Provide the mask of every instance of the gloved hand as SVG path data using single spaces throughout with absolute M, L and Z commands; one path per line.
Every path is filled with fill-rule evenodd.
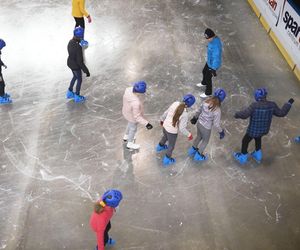
M 87 18 L 88 19 L 88 23 L 91 23 L 92 21 L 90 14 Z
M 223 139 L 225 137 L 225 133 L 224 129 L 218 134 L 220 135 L 220 139 Z
M 288 102 L 291 106 L 294 102 L 294 99 L 292 98 L 291 97 L 288 101 Z
M 162 127 L 164 122 L 162 120 L 161 122 L 160 120 L 160 124 Z
M 189 142 L 190 141 L 193 140 L 193 137 L 191 133 L 190 133 L 188 137 Z
M 193 125 L 196 124 L 196 123 L 198 119 L 198 118 L 194 116 L 190 121 L 192 125 L 193 123 Z
M 146 127 L 149 131 L 150 130 L 154 127 L 149 123 L 146 125 Z
M 86 77 L 90 77 L 90 72 L 87 72 L 86 75 Z
M 211 73 L 215 78 L 217 75 L 216 70 L 209 68 L 211 69 L 209 69 Z

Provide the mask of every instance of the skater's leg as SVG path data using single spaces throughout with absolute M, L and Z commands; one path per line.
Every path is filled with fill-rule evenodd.
M 74 17 L 75 21 L 75 28 L 79 26 L 83 28 L 84 30 L 85 28 L 85 22 L 83 17 L 81 18 Z
M 202 85 L 207 85 L 207 81 L 206 76 L 207 78 L 207 73 L 206 73 L 208 69 L 208 67 L 207 63 L 206 63 L 202 71 L 202 76 L 203 74 L 202 79 L 202 83 L 201 81 Z
M 169 158 L 171 158 L 173 150 L 174 150 L 177 138 L 177 134 L 168 133 L 166 130 L 166 132 L 168 143 L 168 148 L 166 154 Z
M 202 139 L 202 135 L 201 133 L 200 126 L 201 126 L 199 122 L 197 122 L 197 135 L 193 142 L 193 146 L 194 148 L 198 148 L 199 144 Z
M 241 153 L 243 154 L 247 154 L 248 152 L 248 146 L 251 141 L 253 138 L 251 137 L 246 133 L 242 140 L 242 144 Z
M 259 137 L 255 138 L 255 143 L 256 151 L 257 151 L 261 150 L 261 141 L 262 137 Z
M 210 137 L 211 133 L 211 130 L 207 129 L 199 123 L 197 125 L 197 130 L 199 126 L 199 129 L 202 136 L 202 140 L 199 146 L 198 150 L 200 154 L 203 154 L 204 151 L 209 142 Z
M 167 133 L 165 129 L 163 127 L 163 135 L 159 143 L 161 146 L 165 145 L 167 141 Z
M 129 122 L 128 121 L 128 125 L 126 131 L 128 131 L 128 142 L 133 142 L 134 140 L 135 135 L 137 130 L 137 123 Z
M 208 95 L 212 95 L 212 74 L 210 70 L 209 71 L 208 66 L 205 73 L 206 83 L 206 87 L 205 94 Z
M 3 97 L 5 93 L 5 83 L 3 78 L 1 74 L 0 75 L 0 96 Z
M 69 89 L 69 91 L 73 92 L 73 87 L 75 83 L 75 82 L 77 79 L 77 78 L 73 70 L 72 72 L 73 76 L 70 82 Z
M 81 70 L 77 70 L 72 72 L 75 74 L 77 81 L 76 87 L 76 91 L 75 93 L 76 95 L 80 95 L 80 92 L 82 80 L 82 74 Z
M 109 234 L 108 233 L 111 228 L 111 225 L 110 220 L 106 227 L 104 233 L 104 245 L 106 245 L 109 239 Z

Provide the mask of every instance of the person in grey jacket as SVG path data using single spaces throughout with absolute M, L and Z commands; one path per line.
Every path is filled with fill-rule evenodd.
M 192 156 L 195 161 L 203 161 L 208 158 L 203 153 L 209 141 L 212 127 L 215 126 L 220 134 L 220 139 L 223 139 L 225 135 L 224 129 L 220 128 L 221 112 L 220 107 L 226 96 L 226 92 L 223 89 L 219 88 L 214 92 L 214 96 L 204 101 L 204 102 L 191 120 L 192 125 L 197 123 L 197 136 L 194 141 L 192 147 L 188 151 L 188 156 Z

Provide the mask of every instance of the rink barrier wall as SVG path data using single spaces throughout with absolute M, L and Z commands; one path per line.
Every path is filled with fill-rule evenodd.
M 275 33 L 272 29 L 268 22 L 262 14 L 259 9 L 256 5 L 254 1 L 255 0 L 247 0 L 249 4 L 253 10 L 256 15 L 259 19 L 262 25 L 274 42 L 292 70 L 295 75 L 298 79 L 300 82 L 300 65 L 297 65 L 286 49 L 283 45 L 281 41 L 280 41 Z

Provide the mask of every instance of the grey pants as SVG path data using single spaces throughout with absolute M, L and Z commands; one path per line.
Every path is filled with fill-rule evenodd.
M 132 142 L 134 141 L 134 137 L 137 131 L 137 123 L 130 122 L 129 121 L 126 129 L 125 134 L 128 135 L 128 142 Z
M 165 145 L 168 140 L 168 148 L 166 154 L 167 156 L 171 158 L 173 150 L 174 150 L 177 138 L 177 134 L 168 133 L 163 127 L 163 136 L 160 141 L 159 144 L 161 145 Z
M 202 154 L 206 147 L 209 141 L 211 133 L 211 130 L 209 129 L 207 129 L 198 122 L 197 123 L 197 136 L 194 141 L 193 144 L 194 147 L 199 149 L 197 150 Z M 201 141 L 201 143 L 199 142 Z M 200 143 L 200 146 L 199 144 Z

